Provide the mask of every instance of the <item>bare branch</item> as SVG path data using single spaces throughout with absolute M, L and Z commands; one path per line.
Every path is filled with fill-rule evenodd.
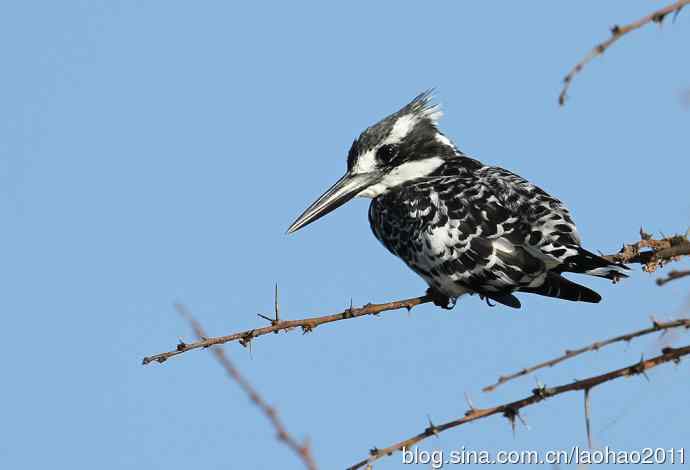
M 678 319 L 673 321 L 663 322 L 652 321 L 652 326 L 647 328 L 617 336 L 602 341 L 598 341 L 575 350 L 566 350 L 563 355 L 540 363 L 530 367 L 524 368 L 517 372 L 511 374 L 500 376 L 497 382 L 482 389 L 485 393 L 493 391 L 499 386 L 516 378 L 528 375 L 537 370 L 555 365 L 586 352 L 597 351 L 607 346 L 620 342 L 628 342 L 635 338 L 656 332 L 681 327 L 690 328 L 690 319 Z
M 655 239 L 648 233 L 640 228 L 640 241 L 632 244 L 625 244 L 617 254 L 602 256 L 613 262 L 617 262 L 627 264 L 642 264 L 645 272 L 654 272 L 655 270 L 664 266 L 666 262 L 679 260 L 681 256 L 690 255 L 690 242 L 687 237 L 688 234 L 676 235 L 659 239 Z M 643 252 L 643 248 L 650 248 Z
M 638 20 L 624 26 L 615 25 L 610 29 L 611 35 L 608 39 L 598 44 L 579 62 L 570 70 L 563 80 L 563 86 L 559 96 L 559 105 L 563 106 L 566 100 L 567 93 L 575 76 L 580 73 L 585 66 L 595 58 L 602 55 L 611 46 L 623 36 L 652 22 L 661 24 L 668 15 L 672 13 L 678 14 L 682 8 L 690 3 L 690 0 L 678 0 Z
M 628 377 L 640 374 L 659 365 L 670 362 L 678 362 L 681 358 L 690 354 L 690 345 L 684 347 L 676 348 L 667 347 L 662 350 L 662 354 L 653 358 L 641 361 L 629 366 L 596 376 L 551 388 L 542 387 L 534 389 L 531 395 L 516 401 L 490 408 L 468 410 L 464 417 L 428 428 L 416 435 L 384 448 L 375 448 L 370 451 L 369 457 L 351 466 L 347 470 L 355 470 L 364 467 L 381 458 L 417 444 L 431 436 L 462 425 L 474 421 L 494 415 L 501 414 L 509 418 L 518 416 L 521 409 L 558 395 L 573 391 L 588 390 L 607 382 L 623 377 Z
M 378 304 L 367 304 L 360 308 L 354 308 L 350 307 L 339 313 L 295 320 L 281 320 L 279 313 L 276 288 L 274 304 L 275 312 L 275 319 L 259 313 L 260 317 L 271 323 L 267 326 L 239 332 L 224 336 L 207 338 L 187 344 L 180 342 L 174 350 L 145 357 L 142 362 L 144 365 L 154 362 L 163 363 L 169 358 L 191 350 L 237 341 L 244 346 L 248 346 L 253 339 L 267 334 L 301 328 L 304 333 L 310 332 L 319 325 L 370 315 L 376 315 L 383 312 L 405 308 L 409 310 L 415 306 L 434 301 L 427 295 L 401 300 Z M 618 253 L 604 256 L 608 260 L 619 263 L 628 264 L 637 263 L 642 264 L 645 271 L 651 272 L 663 266 L 666 262 L 678 259 L 682 255 L 690 254 L 690 242 L 684 234 L 655 240 L 641 229 L 641 240 L 635 243 L 625 245 Z
M 249 397 L 252 402 L 261 410 L 271 423 L 277 434 L 278 441 L 281 441 L 297 454 L 302 461 L 305 467 L 310 470 L 317 470 L 317 466 L 312 456 L 307 442 L 300 444 L 287 430 L 278 416 L 276 409 L 269 405 L 227 357 L 222 348 L 216 347 L 211 350 L 230 378 L 237 382 L 240 387 Z M 190 324 L 199 338 L 203 340 L 206 335 L 201 325 L 192 315 L 184 305 L 176 304 L 176 309 Z
M 163 363 L 169 358 L 194 349 L 204 348 L 233 341 L 237 341 L 246 346 L 255 338 L 271 333 L 291 330 L 295 328 L 301 328 L 304 333 L 310 332 L 318 326 L 327 323 L 370 315 L 375 315 L 387 311 L 396 310 L 404 308 L 408 310 L 418 305 L 431 302 L 431 298 L 424 296 L 379 304 L 368 304 L 360 308 L 348 308 L 340 313 L 296 320 L 271 320 L 272 325 L 213 338 L 204 338 L 191 343 L 179 343 L 175 351 L 170 351 L 146 357 L 141 361 L 144 365 L 154 362 Z

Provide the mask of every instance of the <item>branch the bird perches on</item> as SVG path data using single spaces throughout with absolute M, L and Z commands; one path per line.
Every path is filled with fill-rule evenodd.
M 193 350 L 236 341 L 247 347 L 253 339 L 272 333 L 278 333 L 282 331 L 289 331 L 299 327 L 304 333 L 311 332 L 318 326 L 328 323 L 371 315 L 377 315 L 387 311 L 403 309 L 411 310 L 415 306 L 431 302 L 432 298 L 427 295 L 401 300 L 377 304 L 370 303 L 358 308 L 351 306 L 339 313 L 293 320 L 286 320 L 278 317 L 277 293 L 276 289 L 276 317 L 272 319 L 260 314 L 259 316 L 269 321 L 270 325 L 242 331 L 222 336 L 203 338 L 189 343 L 179 342 L 174 350 L 168 351 L 145 357 L 141 362 L 145 365 L 154 362 L 162 363 L 170 358 L 184 353 Z M 603 256 L 607 259 L 625 264 L 641 264 L 645 272 L 653 272 L 668 262 L 676 260 L 685 255 L 690 255 L 690 243 L 686 235 L 679 235 L 657 239 L 640 229 L 640 241 L 630 244 L 625 244 L 618 253 Z

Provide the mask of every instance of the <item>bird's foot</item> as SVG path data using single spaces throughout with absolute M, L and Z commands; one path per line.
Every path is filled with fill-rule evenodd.
M 495 304 L 492 304 L 490 301 L 489 297 L 483 296 L 485 295 L 480 294 L 480 299 L 485 301 L 489 307 L 495 307 Z
M 429 287 L 426 292 L 426 295 L 431 298 L 433 304 L 447 310 L 451 310 L 455 305 L 456 301 L 452 298 L 441 293 L 435 289 L 431 287 Z

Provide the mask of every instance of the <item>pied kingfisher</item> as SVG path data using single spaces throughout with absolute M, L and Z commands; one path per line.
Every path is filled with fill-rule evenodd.
M 287 231 L 291 233 L 329 213 L 356 196 L 372 198 L 368 217 L 374 235 L 389 251 L 400 258 L 430 285 L 427 293 L 436 305 L 451 308 L 459 296 L 468 293 L 518 309 L 521 303 L 512 293 L 519 291 L 574 301 L 600 302 L 600 294 L 561 276 L 565 272 L 582 273 L 615 280 L 627 276 L 620 271 L 626 266 L 612 263 L 582 248 L 579 234 L 568 209 L 560 201 L 521 177 L 505 169 L 485 165 L 461 152 L 436 126 L 441 114 L 427 90 L 397 112 L 368 128 L 354 141 L 348 154 L 346 174 L 300 215 Z

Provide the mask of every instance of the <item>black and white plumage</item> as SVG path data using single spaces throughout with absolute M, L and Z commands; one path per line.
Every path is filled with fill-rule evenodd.
M 504 169 L 485 165 L 461 152 L 436 126 L 442 113 L 430 101 L 430 94 L 426 91 L 400 110 L 365 130 L 353 144 L 348 155 L 348 172 L 338 182 L 305 211 L 287 231 L 291 233 L 323 216 L 356 196 L 372 198 L 369 213 L 370 224 L 375 235 L 387 249 L 400 258 L 426 281 L 437 305 L 445 305 L 466 293 L 476 294 L 511 307 L 521 307 L 513 292 L 527 292 L 574 301 L 598 302 L 601 298 L 597 293 L 562 276 L 564 272 L 582 273 L 615 280 L 625 276 L 622 265 L 614 264 L 582 248 L 580 236 L 568 210 L 560 201 L 521 177 Z

